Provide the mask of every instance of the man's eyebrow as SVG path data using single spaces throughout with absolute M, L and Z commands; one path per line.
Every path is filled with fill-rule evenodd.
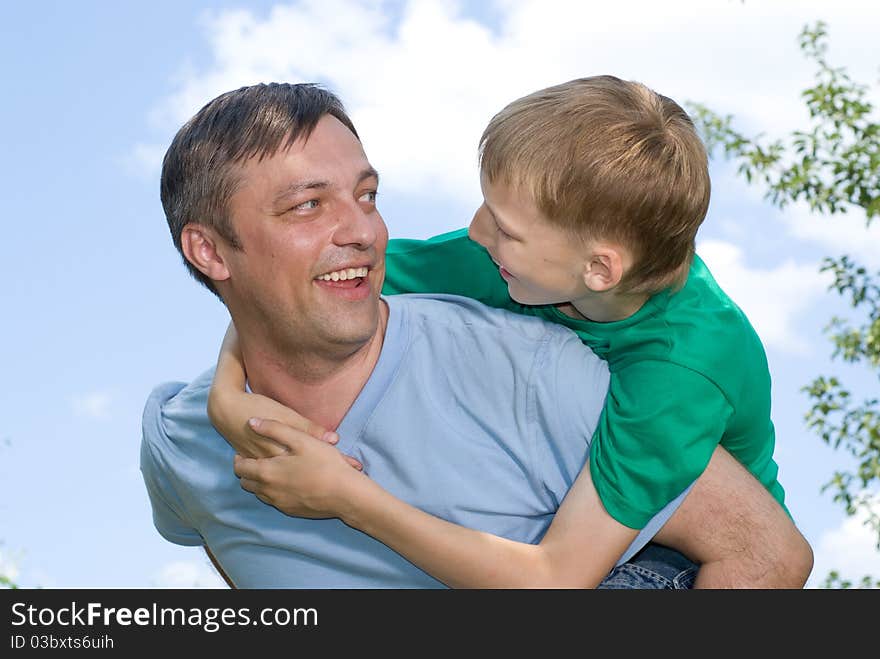
M 329 181 L 319 180 L 314 180 L 312 181 L 304 181 L 295 183 L 283 189 L 275 198 L 275 204 L 279 203 L 290 197 L 294 196 L 304 190 L 327 189 L 330 185 Z
M 379 173 L 371 166 L 362 171 L 358 178 L 357 183 L 360 184 L 365 180 L 369 178 L 375 178 L 378 184 L 379 178 Z
M 320 190 L 330 188 L 331 182 L 324 180 L 313 180 L 311 181 L 305 181 L 297 182 L 287 187 L 274 198 L 276 204 L 305 190 Z M 369 167 L 361 171 L 357 179 L 357 185 L 369 178 L 376 178 L 378 183 L 379 174 L 373 167 Z

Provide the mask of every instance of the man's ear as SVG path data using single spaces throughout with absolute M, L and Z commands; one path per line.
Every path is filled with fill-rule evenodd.
M 207 227 L 197 224 L 188 224 L 183 227 L 181 238 L 181 248 L 186 259 L 197 269 L 209 278 L 215 281 L 224 281 L 231 276 L 218 245 L 222 239 L 213 231 Z
M 591 290 L 597 292 L 607 291 L 618 285 L 622 278 L 627 264 L 627 256 L 621 248 L 611 244 L 602 243 L 592 245 L 589 257 L 584 263 L 583 278 L 585 285 Z

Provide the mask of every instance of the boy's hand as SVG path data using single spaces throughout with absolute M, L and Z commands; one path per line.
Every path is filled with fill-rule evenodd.
M 234 461 L 234 472 L 239 478 L 243 489 L 253 493 L 262 501 L 289 515 L 317 519 L 339 517 L 352 499 L 356 482 L 364 478 L 361 462 L 339 452 L 333 445 L 339 440 L 335 433 L 328 433 L 328 441 L 319 441 L 307 433 L 276 421 L 256 418 L 249 421 L 251 428 L 262 437 L 272 439 L 274 444 L 284 447 L 284 454 L 264 459 L 251 459 L 236 455 Z
M 272 438 L 258 434 L 245 420 L 245 413 L 255 418 L 273 419 L 290 427 L 318 439 L 336 444 L 338 436 L 287 407 L 268 397 L 258 394 L 241 392 L 225 393 L 212 388 L 208 400 L 208 415 L 217 430 L 240 455 L 253 458 L 263 458 L 281 455 L 287 452 L 287 447 Z

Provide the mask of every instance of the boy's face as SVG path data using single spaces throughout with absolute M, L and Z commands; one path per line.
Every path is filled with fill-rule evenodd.
M 528 195 L 524 195 L 517 189 L 498 183 L 490 183 L 485 176 L 480 176 L 484 202 L 477 210 L 469 228 L 469 237 L 486 248 L 499 268 L 501 275 L 507 283 L 510 296 L 519 303 L 533 305 L 575 302 L 590 294 L 583 277 L 588 251 L 583 244 L 573 240 L 565 231 L 549 223 Z

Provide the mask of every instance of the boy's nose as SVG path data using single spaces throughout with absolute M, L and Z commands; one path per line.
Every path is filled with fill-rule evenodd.
M 488 247 L 488 239 L 489 235 L 487 229 L 487 218 L 485 210 L 482 204 L 476 211 L 468 229 L 468 235 L 470 239 L 484 247 Z

